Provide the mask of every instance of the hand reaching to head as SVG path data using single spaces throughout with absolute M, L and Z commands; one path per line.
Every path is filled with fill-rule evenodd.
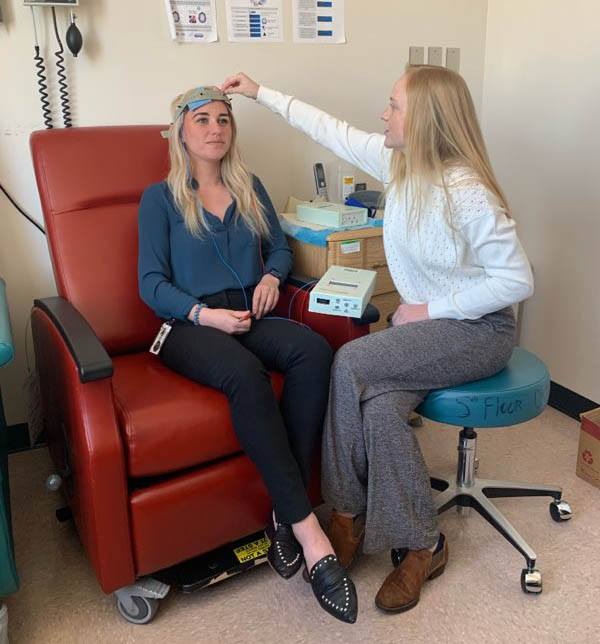
M 221 91 L 228 94 L 240 94 L 256 100 L 259 87 L 259 84 L 250 78 L 245 74 L 240 72 L 225 79 L 221 86 Z

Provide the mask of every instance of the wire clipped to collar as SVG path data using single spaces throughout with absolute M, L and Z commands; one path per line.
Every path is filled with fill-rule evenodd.
M 206 87 L 198 87 L 188 96 L 186 103 L 177 104 L 174 111 L 172 124 L 176 122 L 185 111 L 186 109 L 193 110 L 197 109 L 202 106 L 213 101 L 223 101 L 231 110 L 231 99 L 217 87 L 211 86 Z M 162 138 L 168 138 L 170 134 L 170 130 L 161 131 Z

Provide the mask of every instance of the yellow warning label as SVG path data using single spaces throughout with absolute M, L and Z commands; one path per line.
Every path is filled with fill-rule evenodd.
M 271 542 L 266 536 L 258 540 L 245 544 L 234 549 L 234 552 L 239 562 L 244 563 L 266 555 Z

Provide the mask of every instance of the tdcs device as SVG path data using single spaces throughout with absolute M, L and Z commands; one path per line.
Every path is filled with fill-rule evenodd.
M 319 313 L 347 316 L 355 318 L 361 317 L 374 291 L 376 276 L 376 271 L 332 265 L 326 272 L 311 291 L 309 301 L 309 311 Z
M 363 226 L 367 224 L 368 218 L 368 213 L 367 209 L 353 206 L 349 206 L 325 201 L 326 202 L 302 202 L 297 205 L 296 212 L 296 216 L 298 220 L 307 222 L 331 228 L 341 228 L 355 226 Z

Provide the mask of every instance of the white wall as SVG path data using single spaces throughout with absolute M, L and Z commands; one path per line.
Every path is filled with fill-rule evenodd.
M 169 39 L 163 0 L 79 0 L 78 23 L 84 37 L 84 49 L 77 61 L 70 60 L 70 83 L 75 124 L 84 125 L 139 123 L 161 123 L 168 120 L 168 104 L 174 95 L 194 84 L 217 84 L 228 74 L 242 69 L 265 83 L 313 102 L 365 129 L 380 130 L 379 117 L 386 103 L 392 83 L 406 65 L 409 45 L 460 46 L 462 71 L 471 88 L 477 105 L 481 106 L 487 0 L 421 0 L 408 3 L 395 0 L 371 0 L 367 3 L 347 0 L 346 19 L 347 45 L 333 46 L 292 45 L 291 40 L 291 0 L 285 0 L 285 43 L 266 45 L 234 44 L 227 42 L 224 0 L 218 0 L 220 42 L 212 45 L 177 45 Z M 33 35 L 30 13 L 19 0 L 2 0 L 5 23 L 0 26 L 0 181 L 29 213 L 42 220 L 28 150 L 28 134 L 42 125 L 33 64 Z M 0 379 L 9 424 L 26 420 L 23 386 L 25 370 L 25 325 L 33 298 L 53 294 L 54 288 L 45 239 L 0 196 L 0 274 L 6 279 L 17 352 L 16 363 L 0 371 Z M 239 97 L 233 106 L 240 124 L 243 151 L 251 169 L 262 178 L 279 209 L 290 193 L 306 199 L 313 196 L 312 163 L 323 160 L 330 182 L 337 179 L 337 163 L 332 156 L 285 126 L 273 114 Z M 53 40 L 45 53 L 50 76 L 54 88 Z M 49 42 L 48 19 L 39 31 L 42 43 Z
M 589 0 L 489 0 L 488 12 L 483 111 L 484 132 L 497 173 L 512 205 L 522 239 L 535 270 L 536 294 L 526 305 L 521 338 L 523 346 L 537 352 L 547 363 L 554 381 L 592 400 L 600 401 L 600 300 L 598 287 L 600 239 L 600 129 L 600 39 L 598 35 L 600 4 Z

